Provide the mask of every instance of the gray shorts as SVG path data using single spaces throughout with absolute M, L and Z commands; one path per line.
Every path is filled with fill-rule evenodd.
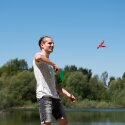
M 56 120 L 61 119 L 66 119 L 66 116 L 65 111 L 60 99 L 56 99 L 49 97 L 43 97 L 40 99 L 38 99 L 39 105 L 39 109 L 41 124 L 42 124 L 46 122 L 50 122 L 52 121 L 52 117 L 53 115 Z

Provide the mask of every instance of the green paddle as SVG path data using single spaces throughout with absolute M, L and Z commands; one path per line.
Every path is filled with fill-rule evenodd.
M 59 76 L 62 81 L 64 80 L 64 74 L 62 69 L 60 69 L 60 71 Z

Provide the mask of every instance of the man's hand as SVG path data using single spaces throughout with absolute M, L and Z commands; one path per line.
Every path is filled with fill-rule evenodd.
M 60 72 L 60 67 L 58 65 L 54 64 L 53 67 L 55 70 L 58 75 Z
M 71 94 L 69 97 L 70 101 L 75 102 L 76 98 Z

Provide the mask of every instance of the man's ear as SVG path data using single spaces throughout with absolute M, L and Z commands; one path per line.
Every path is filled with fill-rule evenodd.
M 41 43 L 41 48 L 43 48 L 44 44 L 45 43 Z

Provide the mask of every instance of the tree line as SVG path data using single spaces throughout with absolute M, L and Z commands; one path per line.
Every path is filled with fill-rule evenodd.
M 97 101 L 99 102 L 104 101 L 108 103 L 109 102 L 115 105 L 115 106 L 119 106 L 124 107 L 125 105 L 125 72 L 120 78 L 110 77 L 108 83 L 107 84 L 108 74 L 105 70 L 100 77 L 97 75 L 92 74 L 92 70 L 90 69 L 74 66 L 76 65 L 66 65 L 63 70 L 62 68 L 64 75 L 64 79 L 62 82 L 58 74 L 57 79 L 59 85 L 65 88 L 72 93 L 77 97 L 77 100 L 76 104 L 83 101 L 84 100 L 93 101 Z M 19 59 L 18 58 L 10 60 L 2 66 L 0 68 L 0 109 L 10 108 L 11 107 L 22 106 L 29 103 L 29 101 L 31 105 L 37 102 L 36 97 L 36 82 L 33 71 L 33 67 L 29 68 L 27 62 L 23 59 Z M 61 95 L 59 96 L 62 96 L 62 101 L 67 107 L 69 102 L 67 102 L 65 97 Z

